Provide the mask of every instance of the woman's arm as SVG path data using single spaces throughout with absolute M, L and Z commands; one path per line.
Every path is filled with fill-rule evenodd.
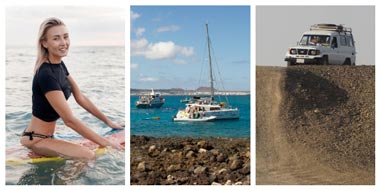
M 82 94 L 78 86 L 75 81 L 71 75 L 68 76 L 68 77 L 74 97 L 77 103 L 86 110 L 93 115 L 99 119 L 112 128 L 121 129 L 123 128 L 123 124 L 117 124 L 113 122 L 100 111 L 84 94 Z
M 104 147 L 105 146 L 112 146 L 113 148 L 120 149 L 124 149 L 120 144 L 110 141 L 94 132 L 89 128 L 82 122 L 73 115 L 71 110 L 65 99 L 63 92 L 58 90 L 53 90 L 55 91 L 50 91 L 45 94 L 46 97 L 50 104 L 54 109 L 60 116 L 64 122 L 66 126 L 70 127 L 71 128 L 78 133 L 87 139 L 88 139 Z

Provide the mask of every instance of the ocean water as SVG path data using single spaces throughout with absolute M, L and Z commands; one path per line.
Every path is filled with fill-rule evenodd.
M 157 137 L 179 136 L 198 137 L 224 137 L 235 138 L 250 137 L 250 96 L 228 96 L 231 107 L 238 107 L 240 112 L 240 119 L 236 120 L 226 120 L 203 122 L 173 122 L 172 117 L 181 109 L 185 109 L 185 103 L 181 103 L 180 100 L 188 97 L 185 96 L 163 96 L 165 99 L 165 103 L 161 108 L 151 109 L 137 109 L 135 103 L 139 97 L 137 96 L 131 96 L 130 100 L 131 102 L 131 129 L 130 133 L 133 135 L 143 135 Z M 153 120 L 152 117 L 160 117 L 160 120 Z
M 124 51 L 124 47 L 71 47 L 69 55 L 63 59 L 70 73 L 74 78 L 82 91 L 102 112 L 116 122 L 124 122 L 125 110 L 125 87 L 124 72 L 125 66 Z M 89 163 L 83 163 L 76 161 L 69 161 L 34 164 L 29 164 L 18 166 L 6 166 L 6 184 L 10 185 L 19 184 L 63 184 L 98 185 L 106 184 L 115 185 L 125 185 L 125 156 L 124 152 L 116 151 L 111 151 L 110 153 L 99 156 L 96 161 Z M 15 145 L 19 144 L 20 134 L 30 122 L 32 107 L 32 94 L 31 90 L 34 64 L 36 52 L 36 48 L 20 47 L 6 47 L 6 144 L 6 148 L 10 148 Z M 72 95 L 68 102 L 75 116 L 86 124 L 93 130 L 99 134 L 104 134 L 110 131 L 110 128 L 76 104 Z M 68 140 L 76 138 L 82 138 L 76 132 L 64 126 L 62 121 L 58 120 L 58 126 L 54 137 Z

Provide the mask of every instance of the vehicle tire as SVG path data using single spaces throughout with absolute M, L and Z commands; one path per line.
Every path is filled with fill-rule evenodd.
M 288 61 L 287 64 L 287 66 L 292 66 L 296 63 L 289 61 Z
M 329 65 L 328 61 L 328 57 L 326 56 L 324 56 L 321 60 L 321 65 Z
M 344 65 L 352 65 L 350 59 L 348 58 L 347 57 L 343 64 Z

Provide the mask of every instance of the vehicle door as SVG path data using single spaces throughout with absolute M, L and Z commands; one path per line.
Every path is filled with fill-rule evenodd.
M 345 35 L 340 35 L 339 38 L 340 38 L 339 42 L 340 40 L 340 45 L 341 45 L 339 49 L 339 53 L 340 53 L 339 57 L 340 57 L 337 64 L 343 64 L 346 59 L 347 58 L 351 58 L 352 51 L 350 50 L 353 48 L 350 48 Z
M 338 37 L 336 36 L 332 36 L 331 48 L 328 51 L 327 49 L 329 58 L 329 64 L 337 64 L 340 58 L 339 57 L 339 46 L 340 48 Z

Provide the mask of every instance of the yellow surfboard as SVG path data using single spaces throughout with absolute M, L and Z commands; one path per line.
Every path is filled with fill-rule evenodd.
M 6 153 L 6 165 L 8 166 L 21 165 L 33 163 L 54 162 L 59 162 L 65 160 L 65 158 L 61 157 L 48 157 L 41 155 L 39 155 L 33 152 L 27 148 L 21 145 L 18 145 L 13 147 L 7 148 Z M 95 151 L 97 155 L 104 154 L 107 152 L 107 148 L 102 147 L 101 149 L 97 144 L 96 144 L 86 139 L 80 139 L 72 142 L 78 144 L 85 146 Z M 123 130 L 116 133 L 110 135 L 104 136 L 108 139 L 118 142 L 122 145 L 125 146 L 125 131 Z

